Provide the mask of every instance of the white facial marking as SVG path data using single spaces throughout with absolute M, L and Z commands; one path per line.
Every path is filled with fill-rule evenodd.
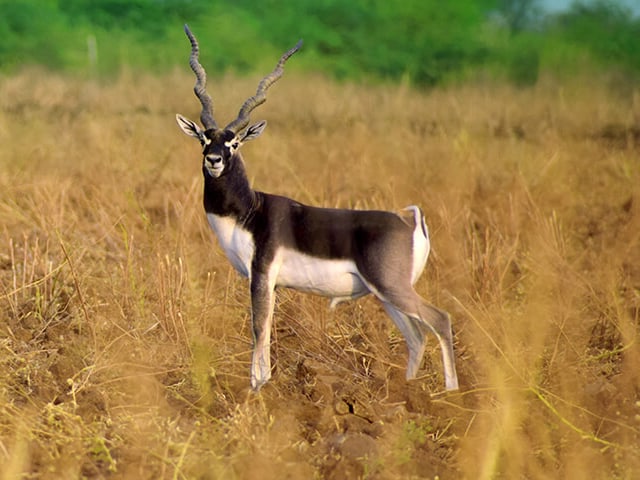
M 212 142 L 212 140 L 204 135 L 203 134 L 203 138 L 205 145 L 209 146 Z
M 240 147 L 241 143 L 236 135 L 231 141 L 227 141 L 225 142 L 225 146 L 230 149 L 231 153 L 235 152 L 239 147 Z
M 214 154 L 210 154 L 205 157 L 205 164 L 207 168 L 211 174 L 214 178 L 218 178 L 221 174 L 224 169 L 224 165 L 222 161 L 222 157 Z

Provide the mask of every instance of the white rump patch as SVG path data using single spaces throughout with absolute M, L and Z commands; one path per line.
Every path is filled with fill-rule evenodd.
M 415 283 L 422 273 L 425 267 L 430 250 L 430 242 L 427 225 L 419 207 L 413 205 L 405 208 L 404 210 L 413 212 L 414 218 L 413 246 L 412 257 L 412 272 L 411 281 L 412 285 Z

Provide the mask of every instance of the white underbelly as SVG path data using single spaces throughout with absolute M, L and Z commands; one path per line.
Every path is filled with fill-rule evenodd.
M 283 249 L 278 252 L 277 258 L 280 263 L 276 279 L 276 286 L 288 287 L 333 298 L 348 298 L 360 296 L 368 293 L 368 289 L 361 280 L 354 262 L 350 260 L 334 260 L 317 258 L 287 249 Z

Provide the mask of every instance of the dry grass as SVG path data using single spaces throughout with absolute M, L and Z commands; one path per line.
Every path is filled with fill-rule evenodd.
M 442 390 L 440 353 L 432 340 L 419 381 L 404 382 L 405 345 L 374 299 L 364 299 L 328 312 L 326 300 L 282 290 L 278 300 L 273 349 L 275 376 L 259 395 L 248 392 L 250 344 L 247 285 L 230 268 L 203 219 L 198 147 L 177 130 L 174 112 L 198 118 L 187 72 L 160 78 L 123 78 L 114 85 L 87 83 L 32 71 L 0 82 L 0 478 L 406 478 L 632 478 L 640 467 L 640 162 L 640 92 L 617 97 L 597 85 L 561 89 L 549 83 L 523 92 L 495 86 L 459 88 L 422 94 L 403 87 L 369 88 L 333 84 L 321 79 L 286 77 L 270 91 L 270 101 L 254 117 L 269 119 L 267 134 L 244 149 L 254 187 L 326 206 L 395 209 L 416 202 L 426 210 L 435 249 L 417 289 L 434 303 L 452 313 L 462 391 L 445 396 L 430 396 Z M 222 78 L 210 87 L 221 122 L 231 117 L 256 81 Z

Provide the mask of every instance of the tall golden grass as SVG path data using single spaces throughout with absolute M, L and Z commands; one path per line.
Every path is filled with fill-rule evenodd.
M 180 133 L 173 119 L 176 111 L 197 119 L 199 112 L 187 71 L 158 78 L 126 74 L 114 83 L 85 82 L 33 70 L 0 81 L 0 478 L 381 478 L 632 478 L 640 467 L 640 127 L 640 89 L 614 93 L 596 82 L 560 87 L 546 80 L 528 91 L 490 85 L 417 92 L 406 86 L 368 87 L 334 83 L 318 78 L 287 76 L 271 89 L 268 102 L 253 114 L 270 122 L 265 135 L 243 148 L 254 188 L 291 196 L 303 202 L 333 207 L 398 209 L 415 202 L 426 211 L 434 250 L 417 290 L 432 302 L 452 313 L 461 392 L 442 396 L 440 352 L 432 341 L 419 380 L 404 382 L 405 344 L 378 304 L 369 297 L 329 312 L 327 300 L 283 290 L 279 293 L 273 342 L 274 378 L 258 395 L 249 392 L 250 337 L 247 283 L 233 272 L 205 223 L 202 206 L 199 146 Z M 209 81 L 219 121 L 230 119 L 258 80 L 226 77 Z

